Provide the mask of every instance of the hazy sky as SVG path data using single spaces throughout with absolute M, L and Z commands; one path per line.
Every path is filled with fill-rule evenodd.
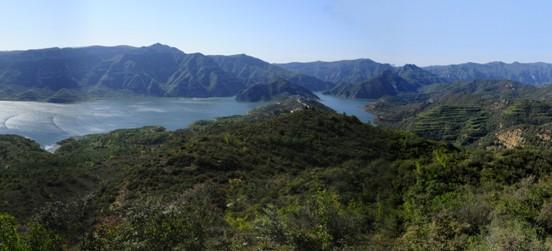
M 125 44 L 139 46 L 161 42 L 178 48 L 186 52 L 201 52 L 205 54 L 232 54 L 245 53 L 272 62 L 328 60 L 367 58 L 394 64 L 414 63 L 420 65 L 443 64 L 466 62 L 512 61 L 529 62 L 541 61 L 552 62 L 552 1 L 522 0 L 379 0 L 199 0 L 195 1 L 175 0 L 0 0 L 0 50 L 7 50 L 52 47 L 68 47 L 92 45 L 116 45 Z

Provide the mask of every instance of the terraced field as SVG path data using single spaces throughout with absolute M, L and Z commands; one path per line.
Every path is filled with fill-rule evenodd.
M 381 99 L 367 107 L 376 117 L 375 123 L 384 126 L 404 129 L 413 131 L 419 135 L 438 140 L 445 140 L 457 145 L 473 145 L 493 147 L 508 147 L 504 142 L 516 141 L 510 135 L 520 136 L 525 145 L 542 146 L 552 145 L 552 102 L 551 104 L 552 91 L 551 87 L 533 87 L 511 81 L 497 80 L 486 80 L 446 85 L 433 85 L 423 89 L 421 93 L 414 95 L 402 95 L 389 99 Z
M 488 129 L 486 124 L 489 118 L 488 113 L 478 106 L 456 106 L 444 105 L 431 108 L 430 110 L 420 113 L 416 118 L 412 126 L 412 130 L 421 135 L 436 139 L 443 139 L 451 141 L 455 141 L 463 144 L 467 143 L 471 143 L 487 133 Z
M 520 100 L 515 102 L 504 111 L 502 115 L 504 126 L 509 126 L 518 124 L 522 124 L 539 125 L 547 123 L 552 122 L 552 106 L 540 101 Z

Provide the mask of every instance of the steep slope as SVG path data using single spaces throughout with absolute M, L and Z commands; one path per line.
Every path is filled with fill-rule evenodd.
M 168 80 L 164 86 L 167 96 L 205 97 L 216 96 L 232 96 L 245 87 L 244 83 L 232 74 L 227 72 L 222 69 L 210 58 L 196 52 L 195 54 L 188 54 L 180 64 L 177 69 Z
M 400 76 L 392 70 L 388 70 L 380 75 L 369 80 L 358 84 L 353 84 L 343 83 L 325 93 L 334 95 L 352 98 L 357 98 L 372 99 L 387 96 L 393 96 L 403 92 L 413 92 L 417 90 L 420 85 L 408 81 Z
M 268 101 L 284 97 L 291 96 L 298 96 L 307 99 L 318 99 L 317 96 L 307 89 L 300 86 L 294 84 L 284 79 L 281 79 L 263 84 L 257 84 L 249 87 L 241 91 L 236 97 L 237 101 L 248 102 Z
M 393 69 L 392 65 L 378 63 L 369 59 L 359 59 L 355 60 L 349 60 L 330 62 L 320 62 L 322 61 L 303 63 L 295 63 L 279 64 L 277 65 L 291 71 L 315 77 L 322 80 L 339 84 L 347 83 L 352 84 L 363 82 L 383 73 L 384 71 Z
M 247 86 L 266 83 L 273 81 L 279 78 L 287 78 L 293 75 L 292 73 L 274 65 L 272 65 L 259 59 L 243 54 L 238 55 L 224 56 L 219 55 L 209 56 L 211 58 L 224 70 L 232 73 L 238 78 L 243 80 Z
M 521 63 L 515 62 L 511 64 L 500 62 L 494 62 L 485 64 L 469 63 L 455 65 L 435 66 L 425 67 L 425 69 L 440 77 L 453 81 L 457 81 L 486 80 L 500 80 L 502 79 L 515 81 L 527 84 L 543 84 L 552 83 L 552 64 L 542 63 Z
M 210 58 L 201 54 L 186 54 L 175 48 L 159 44 L 146 47 L 132 47 L 126 46 L 110 47 L 56 48 L 40 50 L 20 51 L 4 53 L 0 55 L 0 92 L 2 98 L 13 99 L 40 100 L 67 100 L 98 96 L 125 94 L 159 96 L 185 96 L 190 97 L 233 96 L 246 85 L 242 80 L 223 70 Z M 74 96 L 68 96 L 69 92 Z
M 180 62 L 189 56 L 174 48 L 157 44 L 152 46 L 128 51 L 118 55 L 114 55 L 110 60 L 105 60 L 99 65 L 93 68 L 91 72 L 82 80 L 82 86 L 86 87 L 103 88 L 118 90 L 127 90 L 135 93 L 156 96 L 162 96 L 166 93 L 161 86 L 167 82 L 173 73 L 179 69 Z
M 439 77 L 415 65 L 411 64 L 406 64 L 405 66 L 399 67 L 394 70 L 397 74 L 399 76 L 404 79 L 413 84 L 422 85 L 426 85 L 440 83 L 446 83 L 447 80 Z
M 314 77 L 302 74 L 297 74 L 280 67 L 250 56 L 243 54 L 238 55 L 226 56 L 210 56 L 221 68 L 228 72 L 232 73 L 239 79 L 245 82 L 246 86 L 250 86 L 258 84 L 265 84 L 281 78 L 285 79 L 296 85 L 304 87 L 312 91 L 321 91 L 326 90 L 333 86 L 333 84 L 318 79 Z

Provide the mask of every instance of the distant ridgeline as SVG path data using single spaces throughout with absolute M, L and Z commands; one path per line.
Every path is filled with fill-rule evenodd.
M 418 72 L 418 76 L 426 80 L 429 74 L 432 74 L 432 82 L 444 80 L 448 82 L 461 81 L 486 80 L 510 80 L 532 85 L 539 85 L 552 83 L 552 64 L 542 63 L 520 63 L 516 62 L 511 64 L 500 62 L 493 62 L 485 64 L 469 63 L 454 65 L 432 66 L 416 69 L 411 66 L 405 65 L 406 70 L 413 72 Z M 358 59 L 330 62 L 320 62 L 297 63 L 277 64 L 280 66 L 291 71 L 308 75 L 313 76 L 322 80 L 338 84 L 344 83 L 353 84 L 358 84 L 369 80 L 389 70 L 396 70 L 396 68 L 388 64 L 383 64 L 375 62 L 369 59 Z
M 71 102 L 93 97 L 137 95 L 177 97 L 196 97 L 233 96 L 245 89 L 257 84 L 266 84 L 283 78 L 292 84 L 314 91 L 326 90 L 334 85 L 306 75 L 295 73 L 246 55 L 224 56 L 206 56 L 199 53 L 187 54 L 175 48 L 159 44 L 138 48 L 127 46 L 108 47 L 56 48 L 37 50 L 5 52 L 0 52 L 0 99 L 60 102 Z
M 468 64 L 419 68 L 412 64 L 399 67 L 378 63 L 368 59 L 327 62 L 272 64 L 243 54 L 230 56 L 210 56 L 197 53 L 187 54 L 175 48 L 159 44 L 146 47 L 135 47 L 125 46 L 107 47 L 97 46 L 77 48 L 56 48 L 22 51 L 0 52 L 0 99 L 58 102 L 71 102 L 98 97 L 137 95 L 168 97 L 207 97 L 234 96 L 248 88 L 260 84 L 268 84 L 281 79 L 310 91 L 324 91 L 329 94 L 352 98 L 375 98 L 415 92 L 421 87 L 429 84 L 446 82 L 491 79 L 507 79 L 529 84 L 541 84 L 552 82 L 552 66 L 543 63 L 527 64 L 513 63 Z

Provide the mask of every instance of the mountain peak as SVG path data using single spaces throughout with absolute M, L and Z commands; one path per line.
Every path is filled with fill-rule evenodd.
M 149 46 L 141 47 L 142 48 L 157 52 L 177 52 L 184 53 L 177 48 L 171 46 L 159 43 L 156 43 Z
M 155 43 L 149 46 L 147 47 L 154 48 L 171 48 L 170 46 L 160 43 Z
M 414 64 L 406 64 L 401 68 L 406 69 L 414 69 L 416 70 L 421 69 L 421 68 Z

